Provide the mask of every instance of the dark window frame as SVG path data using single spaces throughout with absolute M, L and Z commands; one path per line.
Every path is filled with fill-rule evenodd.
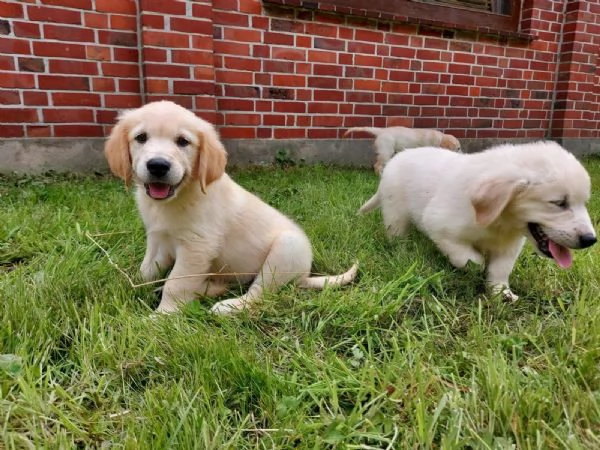
M 525 39 L 533 39 L 531 35 L 521 32 L 521 0 L 512 0 L 512 10 L 510 15 L 504 15 L 456 6 L 415 2 L 411 0 L 263 0 L 264 3 L 268 3 L 306 8 L 316 10 L 333 11 L 338 13 L 377 18 L 400 22 L 408 22 L 454 29 L 476 31 L 488 34 L 493 34 Z

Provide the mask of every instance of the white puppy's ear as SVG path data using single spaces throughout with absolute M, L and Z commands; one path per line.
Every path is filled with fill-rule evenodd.
M 122 118 L 112 130 L 105 144 L 104 152 L 110 168 L 113 173 L 124 181 L 126 185 L 130 185 L 132 173 L 131 157 L 129 151 L 128 134 L 129 130 Z
M 484 227 L 489 225 L 497 219 L 509 203 L 514 199 L 516 195 L 524 191 L 529 183 L 527 180 L 502 177 L 498 176 L 485 179 L 473 187 L 471 195 L 471 202 L 475 210 L 476 220 L 478 224 Z
M 211 127 L 208 129 L 204 128 L 198 135 L 199 139 L 199 144 L 193 171 L 194 178 L 200 182 L 202 192 L 206 194 L 206 188 L 209 184 L 218 179 L 223 175 L 227 161 L 227 152 L 219 139 L 215 130 Z

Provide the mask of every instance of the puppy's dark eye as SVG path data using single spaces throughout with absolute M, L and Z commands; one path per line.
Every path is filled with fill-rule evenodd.
M 557 206 L 562 209 L 568 209 L 569 207 L 569 203 L 567 197 L 564 197 L 563 199 L 549 202 Z
M 141 144 L 145 143 L 147 141 L 148 137 L 147 133 L 143 132 L 134 137 L 135 141 Z
M 176 145 L 180 147 L 185 147 L 189 145 L 190 143 L 190 141 L 184 137 L 183 136 L 179 136 L 176 140 Z

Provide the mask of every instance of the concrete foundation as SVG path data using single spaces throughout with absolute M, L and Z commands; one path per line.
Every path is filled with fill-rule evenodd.
M 309 164 L 321 163 L 351 167 L 371 167 L 374 161 L 374 152 L 371 139 L 293 140 L 241 139 L 243 140 L 223 140 L 229 153 L 229 165 L 242 167 L 256 165 L 291 162 Z M 108 168 L 103 153 L 104 139 L 96 138 L 83 139 L 79 138 L 47 139 L 5 139 L 0 141 L 0 173 L 11 173 L 32 174 L 50 171 L 63 172 L 105 172 Z M 562 145 L 576 155 L 600 154 L 600 139 L 562 139 Z M 475 152 L 508 141 L 493 139 L 461 139 L 463 153 Z M 510 142 L 525 142 L 525 140 L 510 140 Z

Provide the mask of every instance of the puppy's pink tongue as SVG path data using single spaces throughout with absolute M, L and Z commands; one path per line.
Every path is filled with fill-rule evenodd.
M 570 267 L 572 264 L 572 256 L 570 250 L 567 248 L 558 244 L 551 240 L 549 240 L 549 250 L 552 255 L 554 259 L 560 267 L 565 269 Z
M 168 197 L 170 192 L 170 185 L 163 183 L 150 183 L 148 186 L 148 192 L 151 197 L 155 199 L 163 199 Z

